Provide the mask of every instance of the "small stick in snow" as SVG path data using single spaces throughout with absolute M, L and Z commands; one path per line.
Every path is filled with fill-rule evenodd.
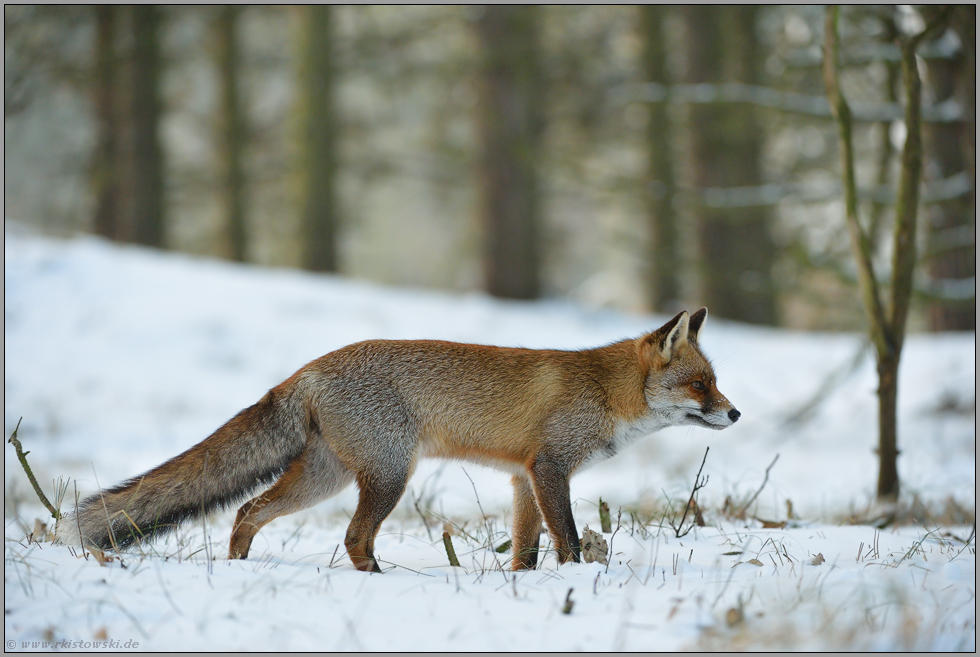
M 574 601 L 570 598 L 573 591 L 573 588 L 569 588 L 562 610 L 562 614 L 570 614 L 574 606 Z
M 448 531 L 443 531 L 443 541 L 449 561 L 451 566 L 456 567 L 460 567 L 460 565 L 452 543 L 450 535 Z
M 608 504 L 600 498 L 599 503 L 599 510 L 601 530 L 604 533 L 612 533 L 610 512 Z
M 56 520 L 59 520 L 61 516 L 60 512 L 52 505 L 42 491 L 27 461 L 26 456 L 30 453 L 23 450 L 22 445 L 17 437 L 18 430 L 22 421 L 21 417 L 8 440 L 14 447 L 18 458 L 29 480 L 40 500 Z

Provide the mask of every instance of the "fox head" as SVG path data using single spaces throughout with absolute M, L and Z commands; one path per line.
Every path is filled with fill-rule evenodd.
M 719 430 L 733 425 L 741 414 L 718 389 L 712 366 L 698 346 L 698 336 L 707 314 L 705 307 L 690 315 L 684 310 L 657 330 L 642 339 L 641 348 L 642 358 L 648 369 L 645 384 L 645 396 L 649 410 L 667 425 L 694 425 Z

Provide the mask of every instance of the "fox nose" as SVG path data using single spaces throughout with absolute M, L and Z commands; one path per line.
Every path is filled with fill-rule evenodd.
M 739 411 L 733 408 L 730 412 L 729 410 L 728 416 L 733 423 L 737 421 L 741 415 Z

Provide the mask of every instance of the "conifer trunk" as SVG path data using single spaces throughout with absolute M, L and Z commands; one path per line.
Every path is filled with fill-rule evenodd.
M 303 266 L 311 271 L 338 272 L 336 236 L 339 217 L 335 190 L 336 160 L 335 116 L 333 100 L 332 7 L 323 5 L 308 5 L 300 8 L 301 32 L 299 78 L 299 122 L 301 134 L 300 153 L 301 200 L 300 205 L 303 241 Z
M 247 238 L 245 224 L 243 152 L 245 145 L 245 130 L 244 117 L 240 107 L 238 64 L 239 63 L 237 25 L 241 9 L 234 5 L 223 5 L 218 10 L 216 29 L 217 62 L 221 84 L 220 118 L 221 132 L 220 154 L 223 165 L 222 199 L 226 225 L 229 254 L 233 260 L 244 262 L 247 257 Z
M 652 238 L 649 289 L 650 306 L 654 311 L 672 312 L 681 300 L 680 271 L 681 259 L 679 234 L 676 214 L 674 210 L 675 178 L 670 147 L 673 133 L 666 102 L 649 103 L 650 116 L 647 131 L 648 175 L 645 192 L 648 205 Z M 666 85 L 668 81 L 667 50 L 664 40 L 664 21 L 668 10 L 664 5 L 651 4 L 640 7 L 643 48 L 643 64 L 646 81 Z
M 157 247 L 164 247 L 164 183 L 163 159 L 159 136 L 161 105 L 159 94 L 161 67 L 159 40 L 161 21 L 160 9 L 152 5 L 135 5 L 132 9 L 133 38 L 131 92 L 132 150 L 131 193 L 132 197 L 134 238 L 137 243 Z
M 775 298 L 771 271 L 776 252 L 769 230 L 769 210 L 765 207 L 710 207 L 703 202 L 696 207 L 704 303 L 718 316 L 758 324 L 775 324 Z M 763 134 L 753 106 L 746 104 L 694 104 L 688 111 L 695 186 L 699 189 L 753 187 L 762 184 L 761 153 Z M 755 36 L 758 7 L 686 5 L 683 9 L 687 31 L 687 83 L 718 83 L 728 82 L 758 84 L 759 58 Z
M 93 171 L 93 184 L 96 205 L 93 226 L 96 233 L 110 239 L 120 239 L 119 218 L 120 185 L 119 176 L 119 142 L 117 110 L 115 44 L 118 19 L 118 9 L 112 5 L 96 5 L 96 43 L 95 106 L 97 143 Z
M 480 201 L 485 244 L 484 252 L 486 290 L 494 296 L 519 299 L 534 299 L 540 294 L 538 229 L 540 210 L 537 169 L 539 151 L 541 83 L 538 25 L 540 8 L 532 6 L 487 5 L 476 24 L 482 61 L 480 73 L 478 123 L 482 146 L 479 170 Z

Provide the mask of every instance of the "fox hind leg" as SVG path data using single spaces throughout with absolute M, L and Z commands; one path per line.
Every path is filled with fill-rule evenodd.
M 403 468 L 393 468 L 377 471 L 357 473 L 357 481 L 360 489 L 358 505 L 347 532 L 345 542 L 348 554 L 354 566 L 359 570 L 369 572 L 382 572 L 374 556 L 374 542 L 381 524 L 394 508 L 404 492 L 413 467 Z
M 260 529 L 275 518 L 308 508 L 339 492 L 354 480 L 354 474 L 342 464 L 320 435 L 311 435 L 300 455 L 294 459 L 273 486 L 263 493 L 247 502 L 239 509 L 230 541 L 229 559 L 243 559 L 247 558 L 252 541 Z
M 514 511 L 512 543 L 512 566 L 513 570 L 534 569 L 537 564 L 539 543 L 542 520 L 541 514 L 537 504 L 531 482 L 525 475 L 513 475 L 512 480 L 514 488 Z

